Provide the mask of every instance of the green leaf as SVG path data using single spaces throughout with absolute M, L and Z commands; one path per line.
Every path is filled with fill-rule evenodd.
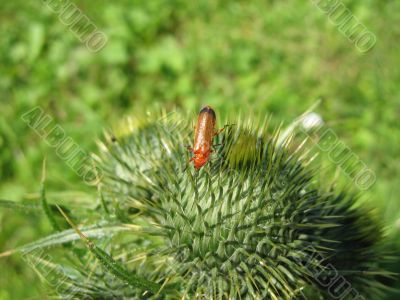
M 18 252 L 25 253 L 33 251 L 44 248 L 54 247 L 78 240 L 80 239 L 79 235 L 72 229 L 61 231 L 43 238 L 36 241 L 19 247 L 11 251 L 7 251 L 7 255 L 9 255 Z M 124 225 L 118 224 L 106 224 L 108 225 L 96 226 L 91 226 L 85 227 L 81 229 L 84 234 L 91 238 L 100 239 L 122 231 L 128 231 L 132 229 Z
M 34 204 L 30 204 L 18 202 L 7 200 L 0 199 L 0 207 L 3 208 L 9 209 L 22 211 L 25 212 L 30 211 L 28 212 L 43 213 L 42 208 L 40 205 Z

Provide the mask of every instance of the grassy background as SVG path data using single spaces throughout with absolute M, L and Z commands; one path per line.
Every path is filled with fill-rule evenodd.
M 318 99 L 323 100 L 317 111 L 346 144 L 376 173 L 377 181 L 365 194 L 364 200 L 376 209 L 396 252 L 400 251 L 400 187 L 399 183 L 400 161 L 400 88 L 400 55 L 398 42 L 400 38 L 400 3 L 396 1 L 358 0 L 342 1 L 377 37 L 377 43 L 371 51 L 361 54 L 310 0 L 187 1 L 180 0 L 160 1 L 103 1 L 73 1 L 108 37 L 108 44 L 98 53 L 90 53 L 59 19 L 57 15 L 41 1 L 14 0 L 1 4 L 0 10 L 0 199 L 35 201 L 38 195 L 42 159 L 47 156 L 49 200 L 71 204 L 82 191 L 90 190 L 20 118 L 23 113 L 39 105 L 86 151 L 96 151 L 96 140 L 106 128 L 118 123 L 122 116 L 140 113 L 157 104 L 170 109 L 176 106 L 195 113 L 202 104 L 210 104 L 222 116 L 240 111 L 247 114 L 273 114 L 275 120 L 290 122 Z M 16 256 L 0 259 L 0 299 L 47 299 L 36 274 Z M 0 214 L 0 253 L 49 233 L 49 224 L 39 216 L 2 210 Z M 400 263 L 392 265 L 400 273 Z

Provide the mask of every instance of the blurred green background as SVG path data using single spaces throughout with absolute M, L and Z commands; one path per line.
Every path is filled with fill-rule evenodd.
M 35 106 L 41 106 L 85 151 L 96 151 L 96 141 L 105 129 L 118 123 L 122 117 L 140 113 L 157 105 L 169 109 L 176 106 L 195 113 L 203 104 L 209 104 L 222 116 L 240 111 L 245 114 L 273 114 L 274 120 L 290 122 L 318 100 L 322 100 L 317 111 L 342 140 L 376 173 L 377 181 L 363 196 L 364 201 L 375 208 L 394 251 L 400 252 L 400 186 L 399 182 L 400 162 L 400 67 L 400 2 L 376 0 L 342 1 L 351 11 L 377 38 L 376 46 L 366 53 L 360 53 L 310 0 L 185 1 L 181 0 L 159 1 L 120 0 L 116 1 L 72 1 L 108 38 L 107 45 L 97 53 L 91 53 L 43 1 L 12 0 L 0 4 L 0 199 L 34 201 L 38 198 L 42 159 L 47 156 L 47 178 L 50 201 L 73 203 L 77 196 L 90 189 L 21 119 L 21 115 Z M 35 273 L 16 255 L 0 259 L 0 299 L 47 299 L 46 293 Z M 1 209 L 0 214 L 0 253 L 50 233 L 49 225 L 44 218 L 23 212 L 18 213 Z M 400 263 L 392 265 L 392 270 L 400 273 Z M 399 295 L 393 294 L 386 299 L 398 299 Z

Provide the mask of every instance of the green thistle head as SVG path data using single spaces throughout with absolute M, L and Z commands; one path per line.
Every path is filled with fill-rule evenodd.
M 117 216 L 123 211 L 130 222 L 143 225 L 151 239 L 144 253 L 147 258 L 140 265 L 140 273 L 150 279 L 163 285 L 165 293 L 151 297 L 211 299 L 300 299 L 311 296 L 317 297 L 351 299 L 368 295 L 368 299 L 380 294 L 383 286 L 380 282 L 383 274 L 379 268 L 383 256 L 379 249 L 380 231 L 363 208 L 354 208 L 355 196 L 333 191 L 323 192 L 325 187 L 314 178 L 313 173 L 285 142 L 279 142 L 279 130 L 271 132 L 265 124 L 254 126 L 242 123 L 230 127 L 217 138 L 215 151 L 210 162 L 199 171 L 187 165 L 189 155 L 184 145 L 191 144 L 192 130 L 178 114 L 164 116 L 156 121 L 141 122 L 140 126 L 126 134 L 117 137 L 116 141 L 104 143 L 101 162 L 104 173 L 102 188 L 108 206 L 115 208 L 114 212 Z M 129 247 L 135 248 L 134 244 L 125 246 L 124 251 L 129 252 Z

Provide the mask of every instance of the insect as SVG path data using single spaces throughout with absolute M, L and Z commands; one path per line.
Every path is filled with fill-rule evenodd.
M 212 152 L 212 145 L 213 137 L 217 135 L 225 129 L 225 127 L 219 130 L 215 130 L 216 119 L 216 115 L 213 109 L 210 106 L 206 106 L 201 109 L 199 113 L 196 128 L 195 126 L 194 143 L 193 148 L 187 147 L 194 155 L 189 161 L 189 163 L 193 161 L 195 169 L 199 170 L 202 167 L 207 163 L 210 158 Z

